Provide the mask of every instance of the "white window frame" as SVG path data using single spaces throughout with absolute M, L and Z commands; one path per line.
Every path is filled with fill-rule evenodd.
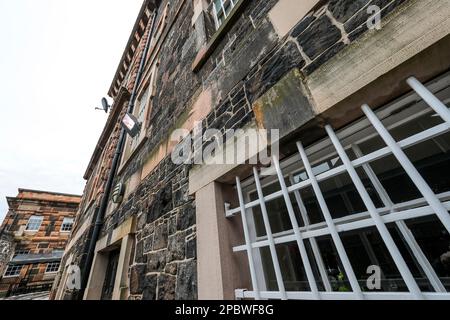
M 216 27 L 217 31 L 227 19 L 229 17 L 237 3 L 243 0 L 211 0 L 211 3 L 213 15 Z M 227 13 L 226 7 L 229 3 L 230 7 L 228 12 Z M 224 16 L 222 21 L 221 22 L 220 17 Z
M 23 265 L 8 265 L 4 273 L 4 278 L 14 278 L 19 277 L 23 268 Z M 10 269 L 10 268 L 14 268 L 16 271 L 17 272 L 12 275 L 6 275 L 9 273 Z
M 274 175 L 261 181 L 259 171 L 254 167 L 253 177 L 242 183 L 236 176 L 236 187 L 239 199 L 239 207 L 234 209 L 225 204 L 227 218 L 240 214 L 243 222 L 245 245 L 234 247 L 234 252 L 247 252 L 253 291 L 236 289 L 236 298 L 271 299 L 313 299 L 372 300 L 387 299 L 391 300 L 414 299 L 450 299 L 450 296 L 406 225 L 405 220 L 428 216 L 436 216 L 450 234 L 450 192 L 435 195 L 403 150 L 404 149 L 434 138 L 450 131 L 450 109 L 437 96 L 445 90 L 445 96 L 449 97 L 450 87 L 450 76 L 448 75 L 435 81 L 427 88 L 414 78 L 410 78 L 406 81 L 412 89 L 412 93 L 375 113 L 366 104 L 362 108 L 365 115 L 364 119 L 350 125 L 336 134 L 330 125 L 326 126 L 328 138 L 306 149 L 298 142 L 298 154 L 280 162 L 274 157 L 275 168 L 266 169 L 265 175 L 271 171 Z M 409 292 L 362 292 L 344 248 L 339 233 L 363 228 L 376 227 L 397 267 Z M 318 183 L 343 173 L 348 173 L 368 211 L 336 219 L 332 218 Z M 370 168 L 370 162 L 393 155 L 421 193 L 422 198 L 398 204 L 392 203 L 376 175 Z M 286 292 L 276 252 L 274 245 L 297 242 L 305 271 L 311 291 L 305 292 Z M 352 292 L 333 292 L 321 270 L 320 254 L 314 239 L 325 235 L 331 236 L 352 288 Z M 386 227 L 386 223 L 395 223 L 424 272 L 429 282 L 436 292 L 422 292 L 416 282 Z M 426 114 L 430 113 L 430 107 L 445 122 L 413 135 L 399 142 L 395 141 L 388 130 Z M 293 229 L 273 235 L 268 218 L 266 203 L 278 198 L 284 199 Z M 306 209 L 302 205 L 300 190 L 306 187 L 312 187 L 326 222 L 309 226 Z M 266 289 L 259 248 L 269 247 L 279 291 L 270 292 Z M 350 160 L 343 146 L 351 147 L 378 135 L 388 146 L 363 156 L 355 150 L 358 159 Z M 374 186 L 383 203 L 384 208 L 376 208 L 355 169 L 362 168 Z M 303 241 L 309 241 L 326 291 L 319 291 Z M 313 168 L 314 164 L 332 156 L 335 152 L 344 164 L 340 166 L 323 172 L 314 172 Z M 267 236 L 258 238 L 255 231 L 252 210 L 256 205 L 260 207 Z M 290 195 L 295 195 L 305 226 L 300 228 L 296 219 Z M 262 187 L 277 182 L 281 187 L 280 191 L 267 195 L 262 194 Z M 419 97 L 423 100 L 405 111 L 407 116 L 401 112 L 397 115 L 393 112 L 414 101 L 420 101 Z M 307 172 L 306 179 L 296 183 L 293 179 L 294 173 Z M 250 195 L 256 191 L 259 199 L 250 202 Z M 285 178 L 290 180 L 292 186 L 286 186 Z M 384 125 L 380 120 L 388 118 Z
M 30 252 L 30 250 L 25 250 L 21 249 L 19 250 L 15 250 L 14 255 L 14 256 L 23 255 L 28 255 Z
M 27 223 L 25 231 L 28 232 L 37 232 L 41 229 L 40 228 L 42 225 L 44 218 L 43 216 L 36 216 L 34 215 L 30 217 Z M 34 220 L 39 221 L 39 225 L 36 229 L 30 229 L 30 225 L 35 226 L 37 226 L 38 224 L 38 223 L 33 221 Z
M 135 115 L 142 127 L 140 133 L 133 138 L 130 138 L 131 150 L 134 150 L 138 146 L 142 139 L 142 135 L 143 135 L 146 128 L 146 122 L 148 107 L 150 103 L 152 92 L 152 87 L 150 82 L 141 92 L 136 102 L 134 115 Z M 153 79 L 153 73 L 151 77 Z
M 48 264 L 47 262 L 45 274 L 53 274 L 58 272 L 60 268 L 60 262 L 49 262 Z M 55 271 L 55 266 L 57 266 L 57 268 Z M 49 270 L 50 268 L 50 272 Z
M 64 218 L 64 219 L 61 225 L 60 232 L 63 233 L 70 233 L 72 231 L 74 223 L 74 218 Z M 66 229 L 65 225 L 69 225 L 70 223 L 70 230 L 64 230 Z

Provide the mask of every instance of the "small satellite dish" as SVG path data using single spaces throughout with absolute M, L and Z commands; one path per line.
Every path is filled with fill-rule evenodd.
M 107 114 L 108 110 L 109 112 L 110 106 L 106 98 L 102 98 L 102 104 L 103 108 Z
M 102 110 L 106 113 L 108 113 L 110 108 L 111 108 L 106 98 L 102 98 L 101 102 L 102 104 L 102 108 L 94 108 L 97 110 Z

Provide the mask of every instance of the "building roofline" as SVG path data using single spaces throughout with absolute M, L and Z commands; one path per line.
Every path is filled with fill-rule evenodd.
M 18 190 L 20 195 L 21 192 L 26 192 L 39 193 L 61 196 L 65 196 L 82 198 L 82 195 L 65 193 L 56 192 L 41 190 L 29 189 L 23 188 L 19 188 Z
M 118 93 L 120 89 L 121 84 L 131 66 L 134 55 L 145 32 L 147 24 L 150 18 L 152 10 L 154 10 L 160 1 L 161 0 L 144 0 L 141 8 L 134 25 L 120 61 L 113 79 L 107 94 L 112 98 L 116 98 L 115 97 Z
M 83 177 L 86 181 L 89 179 L 96 165 L 99 160 L 110 135 L 113 130 L 121 111 L 120 107 L 124 100 L 130 96 L 128 89 L 121 85 L 132 63 L 133 57 L 146 30 L 148 22 L 154 9 L 159 4 L 160 0 L 144 0 L 126 46 L 109 90 L 108 95 L 114 99 L 112 110 L 98 141 Z
M 61 202 L 71 204 L 78 204 L 81 202 L 82 196 L 73 194 L 64 193 L 48 191 L 20 188 L 18 190 L 18 195 L 14 197 L 7 196 L 5 197 L 9 206 L 10 206 L 14 203 L 25 201 L 40 201 L 57 202 Z M 59 199 L 43 198 L 28 196 L 23 196 L 24 193 L 31 193 L 51 196 L 62 197 L 66 197 L 69 199 Z

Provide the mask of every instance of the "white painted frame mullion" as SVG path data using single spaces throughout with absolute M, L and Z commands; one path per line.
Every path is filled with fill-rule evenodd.
M 297 141 L 297 147 L 311 184 L 326 222 L 328 230 L 332 238 L 340 259 L 342 263 L 354 294 L 358 299 L 362 300 L 363 297 L 360 286 L 357 279 L 341 239 L 335 225 L 318 182 L 314 174 L 308 158 L 302 144 Z
M 309 240 L 316 264 L 323 283 L 324 287 L 327 292 L 333 292 L 328 276 L 320 251 L 316 238 L 310 238 Z M 308 228 L 311 224 L 308 216 L 306 208 L 300 194 L 299 190 L 295 190 L 294 193 L 301 215 L 305 225 L 305 230 L 308 230 Z M 291 182 L 291 184 L 294 184 L 294 180 L 291 174 L 289 178 Z
M 214 1 L 211 2 L 211 3 L 213 11 L 213 14 L 216 26 L 216 29 L 219 29 L 220 25 L 220 23 L 218 19 L 218 14 Z
M 364 292 L 363 295 L 364 299 L 373 301 L 380 300 L 394 300 L 398 301 L 403 300 L 409 300 L 413 297 L 411 293 L 407 292 Z M 352 300 L 356 300 L 354 293 L 340 292 L 320 292 L 321 300 L 341 300 L 345 301 Z M 295 300 L 315 300 L 311 292 L 287 292 L 288 299 Z M 427 300 L 450 300 L 450 296 L 445 293 L 423 293 L 424 299 Z M 236 297 L 240 299 L 253 299 L 255 295 L 253 291 L 244 291 L 236 290 Z M 261 296 L 266 299 L 280 299 L 280 293 L 276 292 L 261 292 Z
M 408 148 L 450 131 L 450 124 L 444 123 L 431 128 L 416 134 L 401 141 L 398 144 L 400 148 Z M 367 163 L 375 161 L 392 154 L 392 153 L 389 147 L 384 147 L 360 158 L 356 159 L 351 162 L 355 168 L 359 167 Z M 345 172 L 345 167 L 342 165 L 316 176 L 317 181 L 320 182 L 338 175 Z M 287 191 L 292 192 L 311 186 L 310 181 L 302 181 L 289 187 Z M 282 197 L 282 192 L 280 191 L 266 196 L 264 200 L 267 202 Z M 227 217 L 231 217 L 240 212 L 240 208 L 234 208 L 236 209 L 227 210 L 226 215 Z M 248 209 L 258 205 L 258 201 L 251 201 L 244 206 Z
M 387 228 L 383 220 L 378 213 L 377 209 L 356 170 L 352 165 L 350 160 L 334 131 L 330 125 L 326 125 L 325 129 L 342 161 L 343 161 L 344 165 L 364 204 L 368 210 L 371 217 L 374 221 L 375 225 L 398 269 L 409 290 L 417 300 L 422 298 L 421 291 L 399 250 Z
M 261 212 L 263 217 L 264 224 L 269 244 L 270 251 L 273 265 L 279 290 L 281 294 L 282 300 L 287 300 L 287 297 L 282 275 L 277 253 L 273 237 L 272 229 L 271 228 L 266 206 L 264 199 L 263 191 L 261 185 L 257 168 L 254 166 L 253 170 L 257 192 L 260 203 Z
M 450 216 L 447 210 L 439 200 L 425 180 L 418 171 L 402 149 L 383 125 L 382 123 L 368 105 L 366 104 L 361 107 L 363 111 L 374 127 L 377 130 L 381 137 L 405 171 L 420 192 L 434 210 L 436 214 L 441 221 L 448 232 L 450 233 Z
M 306 275 L 311 291 L 316 298 L 320 299 L 318 292 L 318 288 L 312 269 L 307 252 L 303 239 L 293 207 L 290 198 L 289 194 L 280 165 L 278 158 L 274 155 L 273 160 L 285 202 L 294 232 L 296 240 Z
M 251 243 L 248 226 L 245 205 L 242 188 L 241 187 L 241 183 L 239 177 L 236 177 L 236 186 L 240 205 L 242 222 L 244 233 L 245 243 L 246 241 L 247 255 L 248 259 L 253 290 L 255 293 L 255 299 L 260 300 L 261 298 L 259 294 L 259 287 L 257 279 L 253 257 L 253 249 Z
M 223 0 L 219 0 L 223 11 L 224 19 L 228 18 L 227 17 L 226 11 L 225 9 L 224 2 Z
M 450 124 L 450 111 L 440 99 L 439 99 L 414 77 L 407 78 L 407 82 L 412 89 L 433 109 L 436 113 L 438 113 L 441 118 L 449 124 Z
M 423 206 L 425 207 L 414 208 L 396 212 L 383 216 L 383 218 L 386 223 L 392 223 L 397 221 L 408 220 L 436 215 L 430 206 Z M 368 218 L 347 223 L 335 226 L 338 232 L 345 232 L 374 226 L 373 220 Z M 305 231 L 304 228 L 299 228 L 305 240 L 307 239 L 330 235 L 328 227 L 324 226 L 322 228 L 310 231 Z M 279 235 L 274 235 L 275 244 L 280 244 L 295 241 L 295 235 L 290 233 L 288 234 Z M 259 248 L 268 246 L 267 240 L 261 240 L 251 244 L 253 248 Z M 244 244 L 243 246 L 238 246 L 233 248 L 233 252 L 239 252 L 247 250 Z M 450 202 L 448 202 L 444 205 L 450 210 Z

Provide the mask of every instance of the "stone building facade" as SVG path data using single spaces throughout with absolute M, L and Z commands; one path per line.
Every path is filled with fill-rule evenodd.
M 450 9 L 445 0 L 267 0 L 179 0 L 147 1 L 143 5 L 109 91 L 114 103 L 106 125 L 85 175 L 87 183 L 72 235 L 53 294 L 55 299 L 75 299 L 81 292 L 67 287 L 69 266 L 76 265 L 89 274 L 89 282 L 82 292 L 84 299 L 142 299 L 146 300 L 264 298 L 322 299 L 331 296 L 341 300 L 355 294 L 357 298 L 386 298 L 385 291 L 394 292 L 389 298 L 422 298 L 445 297 L 449 284 L 449 232 L 448 202 L 449 180 L 436 173 L 448 167 L 448 84 L 450 32 Z M 256 131 L 261 142 L 245 160 L 278 144 L 279 150 L 272 167 L 254 166 L 252 162 L 217 164 L 201 162 L 177 164 L 173 158 L 187 141 L 185 137 L 174 137 L 180 128 L 195 135 L 191 157 L 196 158 L 198 148 L 206 149 L 216 139 L 231 145 Z M 134 95 L 132 115 L 142 124 L 137 137 L 127 136 L 114 182 L 115 196 L 107 195 L 109 202 L 98 239 L 91 239 L 121 130 L 121 122 Z M 423 120 L 419 129 L 399 129 L 395 137 L 398 141 L 414 135 L 399 146 L 394 143 L 383 149 L 383 141 L 392 143 L 380 126 L 370 127 L 371 109 L 384 119 L 389 130 L 416 123 L 413 117 L 436 112 L 436 118 Z M 372 265 L 380 265 L 383 287 L 375 293 L 365 293 L 366 269 Z M 382 140 L 365 147 L 356 137 L 365 130 L 369 138 L 379 133 Z M 381 166 L 367 162 L 389 157 L 390 164 L 399 159 L 400 166 Z M 412 163 L 409 167 L 402 148 L 416 145 L 423 148 L 408 156 Z M 87 266 L 90 240 L 96 243 L 94 262 Z M 264 130 L 277 130 L 278 138 L 261 136 Z M 424 135 L 437 145 L 423 147 Z M 306 155 L 312 158 L 312 171 L 308 170 Z M 209 129 L 215 129 L 215 136 L 202 136 Z M 444 122 L 430 126 L 440 115 Z M 404 120 L 395 120 L 395 114 L 404 114 Z M 144 60 L 142 79 L 138 68 Z M 224 154 L 211 152 L 211 158 Z M 337 147 L 344 142 L 344 153 Z M 404 185 L 394 189 L 395 181 Z
M 81 196 L 62 194 L 58 193 L 23 189 L 19 189 L 18 197 L 7 197 L 9 209 L 0 229 L 0 250 L 1 254 L 0 267 L 0 296 L 10 295 L 15 293 L 50 290 L 57 273 L 70 234 Z

